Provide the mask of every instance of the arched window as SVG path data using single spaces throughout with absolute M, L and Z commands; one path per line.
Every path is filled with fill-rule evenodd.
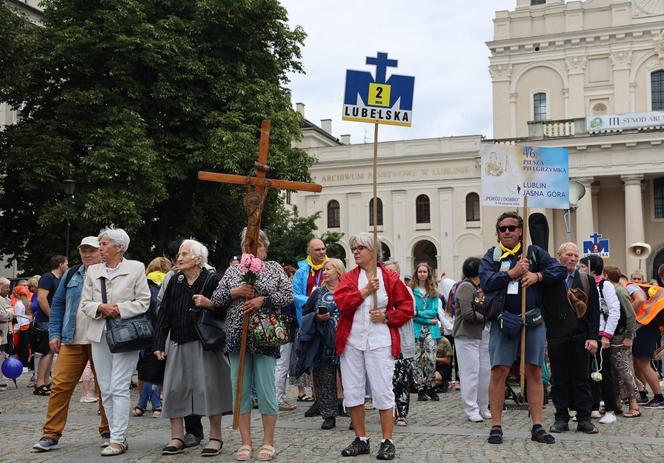
M 540 92 L 533 95 L 533 121 L 542 121 L 548 119 L 547 112 L 547 98 L 546 93 Z
M 430 201 L 427 195 L 421 194 L 416 199 L 416 223 L 430 223 Z
M 382 227 L 383 223 L 383 206 L 381 198 L 377 198 L 377 225 Z M 369 225 L 373 227 L 373 197 L 369 203 Z
M 340 207 L 339 202 L 335 200 L 328 201 L 327 210 L 327 228 L 340 228 Z
M 655 111 L 664 110 L 664 70 L 660 70 L 651 73 L 651 92 L 652 110 Z
M 654 214 L 656 219 L 660 219 L 664 218 L 664 177 L 654 179 L 653 185 L 654 195 L 653 201 L 654 205 Z
M 480 207 L 479 194 L 472 192 L 474 193 L 469 193 L 466 197 L 466 222 L 480 221 Z

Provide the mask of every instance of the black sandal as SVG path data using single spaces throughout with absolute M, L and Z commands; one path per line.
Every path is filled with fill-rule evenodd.
M 548 444 L 555 444 L 555 438 L 550 434 L 546 431 L 542 425 L 535 425 L 531 431 L 531 440 L 541 443 Z
M 174 455 L 182 453 L 184 450 L 184 440 L 180 438 L 178 438 L 172 437 L 171 440 L 179 441 L 182 444 L 179 446 L 169 445 L 165 446 L 162 450 L 162 455 Z
M 215 441 L 220 443 L 220 447 L 217 449 L 212 448 L 208 447 L 207 446 L 202 449 L 201 454 L 202 457 L 210 457 L 219 455 L 222 451 L 223 447 L 223 440 L 215 438 L 210 437 L 208 443 L 209 445 L 210 441 Z
M 46 385 L 41 385 L 43 386 L 35 387 L 33 393 L 34 395 L 43 396 L 48 396 L 50 395 L 50 391 L 47 387 Z
M 501 426 L 493 426 L 490 431 L 489 438 L 488 436 L 487 442 L 490 444 L 502 444 L 503 442 L 503 432 Z

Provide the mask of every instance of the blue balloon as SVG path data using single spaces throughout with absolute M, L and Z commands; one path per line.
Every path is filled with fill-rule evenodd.
M 21 361 L 15 358 L 8 357 L 4 361 L 1 366 L 1 370 L 4 376 L 10 379 L 14 380 L 22 374 L 23 370 L 23 366 Z

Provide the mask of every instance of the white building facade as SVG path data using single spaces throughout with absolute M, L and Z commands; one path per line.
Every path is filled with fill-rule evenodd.
M 494 40 L 487 42 L 493 90 L 494 140 L 484 140 L 480 135 L 379 143 L 379 197 L 382 202 L 382 225 L 379 217 L 379 230 L 390 257 L 401 262 L 402 273 L 410 273 L 416 262 L 427 261 L 451 276 L 458 278 L 462 261 L 470 255 L 478 255 L 495 242 L 494 223 L 501 209 L 478 206 L 480 182 L 479 153 L 481 143 L 493 142 L 569 148 L 570 177 L 586 186 L 586 193 L 573 217 L 572 237 L 579 245 L 597 231 L 610 240 L 610 257 L 605 260 L 629 273 L 640 266 L 651 277 L 664 258 L 664 123 L 658 123 L 655 111 L 664 111 L 664 2 L 603 0 L 572 1 L 554 0 L 517 0 L 514 11 L 497 11 L 494 21 Z M 339 143 L 329 132 L 307 124 L 301 146 L 319 160 L 311 169 L 313 180 L 324 185 L 322 194 L 297 194 L 294 201 L 303 215 L 323 211 L 318 223 L 321 234 L 328 230 L 345 233 L 343 245 L 350 258 L 347 240 L 353 233 L 370 230 L 371 170 L 372 144 Z M 550 227 L 549 250 L 554 251 L 567 237 L 563 211 L 546 210 Z M 627 245 L 636 242 L 649 242 L 654 252 L 641 262 L 627 254 Z M 634 122 L 617 128 L 591 127 L 598 116 Z M 329 122 L 324 120 L 323 128 L 329 129 Z

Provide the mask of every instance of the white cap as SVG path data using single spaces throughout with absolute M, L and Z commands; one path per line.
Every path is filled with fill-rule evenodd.
M 79 245 L 79 249 L 83 246 L 90 246 L 95 248 L 99 248 L 100 246 L 98 238 L 95 236 L 87 236 L 82 239 L 80 244 Z

